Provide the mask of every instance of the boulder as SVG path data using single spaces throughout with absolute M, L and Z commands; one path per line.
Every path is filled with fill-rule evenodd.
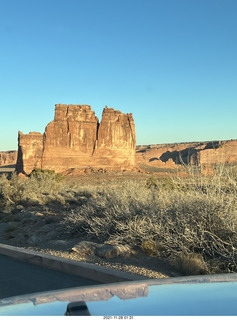
M 74 251 L 81 255 L 95 255 L 102 258 L 113 258 L 121 256 L 122 257 L 129 257 L 131 256 L 132 252 L 131 248 L 127 245 L 123 245 L 117 244 L 119 245 L 102 244 L 98 244 L 94 242 L 86 241 L 82 241 L 76 245 L 72 248 L 72 251 Z
M 81 242 L 75 245 L 72 249 L 72 250 L 81 255 L 94 255 L 97 245 L 96 243 L 88 241 L 81 241 Z
M 95 251 L 95 255 L 96 255 L 102 258 L 111 258 L 122 257 L 126 257 L 126 258 L 130 257 L 132 253 L 131 248 L 127 245 L 113 245 L 105 244 L 103 245 L 98 245 Z

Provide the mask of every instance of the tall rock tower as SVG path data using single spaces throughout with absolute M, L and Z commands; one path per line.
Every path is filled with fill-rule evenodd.
M 135 150 L 136 146 L 135 127 L 133 118 L 131 114 L 124 114 L 121 112 L 113 109 L 106 106 L 103 111 L 101 123 L 99 124 L 97 144 L 95 150 L 94 156 L 97 164 L 103 164 L 106 168 L 116 169 L 124 169 L 136 166 L 136 159 Z
M 55 107 L 55 115 L 54 120 L 47 125 L 44 134 L 35 132 L 28 134 L 19 133 L 18 140 L 18 157 L 16 171 L 28 174 L 35 168 L 48 169 L 58 172 L 63 172 L 69 169 L 74 168 L 85 169 L 83 168 L 91 167 L 95 170 L 103 169 L 108 170 L 131 170 L 137 167 L 135 150 L 136 146 L 135 127 L 132 114 L 125 114 L 111 108 L 105 107 L 103 111 L 101 123 L 99 123 L 97 118 L 89 105 L 73 105 L 57 104 Z
M 97 133 L 98 121 L 94 111 L 91 111 L 91 107 L 87 105 L 67 105 L 57 104 L 55 107 L 55 119 L 47 125 L 44 135 L 44 147 L 42 159 L 42 169 L 49 169 L 54 170 L 57 172 L 61 172 L 71 168 L 86 167 L 91 162 L 91 158 L 94 150 Z

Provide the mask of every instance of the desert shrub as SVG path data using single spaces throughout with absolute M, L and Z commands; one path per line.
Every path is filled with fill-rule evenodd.
M 67 213 L 62 222 L 71 234 L 79 234 L 87 238 L 95 237 L 100 241 L 115 241 L 119 243 L 129 244 L 135 248 L 140 248 L 152 255 L 160 255 L 168 258 L 172 256 L 176 257 L 182 253 L 186 255 L 199 254 L 205 261 L 209 259 L 216 259 L 220 261 L 231 262 L 236 268 L 237 262 L 237 235 L 236 231 L 237 221 L 237 201 L 235 185 L 236 178 L 236 172 L 225 171 L 221 169 L 212 177 L 203 176 L 194 174 L 189 178 L 173 177 L 168 189 L 166 183 L 157 180 L 156 187 L 148 188 L 146 183 L 138 182 L 121 183 L 116 186 L 104 188 L 96 191 L 87 202 Z
M 153 188 L 157 189 L 158 188 L 158 184 L 156 178 L 154 176 L 150 176 L 147 180 L 146 184 L 146 188 L 151 189 L 149 188 Z
M 5 175 L 0 175 L 0 208 L 2 211 L 9 212 L 13 209 L 20 205 L 26 206 L 30 205 L 39 204 L 44 204 L 55 199 L 60 198 L 60 193 L 63 189 L 62 179 L 58 178 L 58 176 L 51 172 L 42 172 L 36 171 L 28 178 L 19 178 L 16 173 L 12 174 L 11 178 L 9 178 Z
M 9 222 L 7 226 L 4 230 L 4 237 L 6 240 L 14 238 L 14 232 L 17 228 L 16 224 L 12 222 Z
M 160 248 L 159 247 L 157 243 L 153 240 L 146 240 L 142 241 L 140 246 L 143 252 L 144 252 L 150 256 L 157 256 L 158 253 Z
M 6 175 L 1 175 L 0 178 L 0 206 L 1 210 L 8 210 L 11 206 L 19 203 L 23 199 L 25 195 L 25 191 L 24 182 L 18 178 L 16 174 L 13 174 L 11 178 L 12 179 L 8 179 Z
M 180 181 L 171 177 L 173 176 L 167 177 L 162 177 L 156 178 L 153 176 L 151 176 L 147 179 L 145 187 L 149 189 L 153 188 L 155 189 L 165 191 L 163 190 L 170 191 L 176 189 L 181 189 L 186 190 L 187 188 L 187 187 L 186 183 L 183 183 L 183 178 L 179 180 L 182 181 L 182 183 L 178 182 Z
M 53 172 L 43 171 L 36 169 L 28 179 L 21 179 L 14 173 L 10 179 L 3 175 L 0 178 L 0 210 L 5 211 L 10 211 L 14 208 L 30 205 L 51 205 L 55 204 L 60 205 L 62 210 L 57 210 L 61 216 L 61 221 L 70 235 L 79 235 L 85 239 L 95 238 L 102 243 L 107 241 L 130 245 L 135 249 L 141 250 L 152 256 L 160 256 L 170 259 L 176 259 L 184 261 L 184 256 L 189 257 L 191 265 L 198 255 L 204 261 L 216 261 L 224 271 L 237 271 L 237 167 L 216 166 L 214 176 L 203 175 L 189 169 L 190 174 L 188 178 L 177 176 L 150 178 L 145 182 L 141 180 L 134 181 L 112 182 L 93 187 L 91 186 L 81 187 L 79 182 L 70 183 L 62 179 L 57 179 Z
M 39 168 L 34 168 L 30 174 L 30 177 L 39 180 L 41 182 L 46 179 L 50 178 L 55 181 L 58 182 L 60 182 L 64 180 L 64 177 L 59 173 L 55 174 L 55 171 L 53 170 L 47 170 L 49 169 L 43 170 Z
M 207 273 L 207 268 L 205 263 L 203 260 L 202 256 L 198 254 L 192 254 L 188 255 L 181 253 L 177 256 L 172 258 L 171 262 L 179 273 L 183 275 L 198 275 Z
M 98 237 L 102 242 L 119 235 L 120 230 L 129 220 L 134 219 L 138 215 L 142 214 L 141 207 L 148 209 L 150 205 L 148 200 L 146 198 L 150 193 L 143 185 L 144 193 L 142 198 L 136 183 L 130 183 L 126 183 L 97 190 L 88 200 L 85 204 L 73 210 L 68 214 L 65 217 L 63 222 L 71 233 L 81 233 L 83 232 L 89 235 Z

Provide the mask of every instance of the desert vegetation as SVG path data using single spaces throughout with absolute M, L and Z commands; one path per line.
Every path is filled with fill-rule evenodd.
M 172 264 L 183 274 L 193 274 L 227 272 L 237 272 L 237 266 L 237 167 L 217 166 L 215 170 L 215 174 L 210 176 L 200 174 L 191 167 L 187 167 L 188 177 L 175 176 L 157 177 L 153 175 L 145 175 L 147 179 L 125 179 L 118 181 L 112 179 L 106 183 L 99 183 L 95 185 L 82 185 L 79 178 L 75 180 L 65 178 L 50 171 L 35 170 L 28 179 L 23 179 L 14 174 L 9 178 L 5 175 L 0 176 L 0 202 L 1 218 L 5 219 L 8 215 L 14 216 L 14 212 L 21 210 L 28 206 L 34 206 L 43 207 L 57 205 L 57 214 L 66 234 L 71 237 L 78 236 L 85 240 L 91 240 L 103 243 L 129 244 L 134 250 L 139 250 L 150 256 L 164 258 Z M 16 227 L 17 221 L 9 227 L 8 234 Z

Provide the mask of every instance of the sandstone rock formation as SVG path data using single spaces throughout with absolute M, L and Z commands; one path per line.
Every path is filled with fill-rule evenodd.
M 192 165 L 206 167 L 220 163 L 237 164 L 237 140 L 182 143 L 136 146 L 135 127 L 132 114 L 123 114 L 122 112 L 106 107 L 103 109 L 102 119 L 100 123 L 89 105 L 73 105 L 57 104 L 55 107 L 55 115 L 54 120 L 47 125 L 44 134 L 33 132 L 26 134 L 19 132 L 18 141 L 18 155 L 16 169 L 18 173 L 29 174 L 35 167 L 52 170 L 56 172 L 64 172 L 65 174 L 74 175 L 85 173 L 102 172 L 113 170 L 117 171 L 138 169 L 137 163 L 143 169 L 159 173 L 165 171 L 170 172 L 184 170 L 183 165 Z M 17 151 L 7 155 L 0 152 L 0 166 L 15 163 L 14 157 L 17 155 Z
M 237 140 L 230 140 L 232 141 L 221 142 L 217 142 L 219 143 L 212 147 L 214 148 L 205 148 L 201 150 L 198 151 L 195 160 L 193 160 L 194 156 L 194 154 L 191 158 L 191 162 L 196 162 L 198 166 L 203 166 L 213 164 L 233 164 L 237 163 Z
M 86 105 L 66 105 L 58 104 L 55 109 L 55 119 L 47 125 L 44 135 L 44 151 L 42 157 L 42 163 L 41 165 L 42 169 L 48 169 L 55 170 L 55 172 L 61 172 L 71 168 L 86 167 L 92 164 L 92 158 L 96 142 L 98 122 L 98 118 L 95 116 L 95 112 L 91 111 L 91 107 Z
M 63 172 L 69 169 L 85 169 L 89 167 L 95 170 L 130 170 L 136 168 L 136 157 L 135 150 L 136 146 L 135 127 L 132 114 L 124 114 L 119 111 L 106 107 L 103 112 L 101 123 L 99 123 L 94 111 L 87 105 L 73 105 L 57 104 L 55 107 L 55 116 L 53 121 L 48 124 L 43 135 L 41 133 L 33 132 L 29 134 L 24 134 L 19 131 L 18 142 L 18 156 L 16 169 L 18 173 L 23 173 L 28 174 L 36 167 L 43 169 L 49 169 L 58 172 Z
M 207 167 L 212 165 L 224 163 L 229 164 L 237 164 L 237 140 L 229 140 L 225 141 L 197 142 L 186 143 L 168 144 L 153 145 L 145 146 L 137 146 L 136 151 L 138 164 L 141 166 L 144 164 L 153 167 L 163 169 L 163 168 L 170 169 L 180 169 L 184 165 L 192 165 L 204 167 L 208 168 Z
M 17 160 L 17 151 L 13 150 L 15 151 L 10 151 L 0 152 L 0 166 L 4 166 L 15 165 Z
M 101 122 L 98 129 L 98 137 L 95 148 L 94 157 L 97 164 L 103 163 L 106 168 L 116 169 L 134 167 L 136 166 L 136 156 L 135 151 L 136 147 L 135 130 L 134 120 L 133 119 L 132 114 L 124 114 L 119 111 L 115 110 L 111 108 L 105 107 L 103 111 L 102 118 Z
M 18 154 L 16 166 L 16 171 L 19 173 L 24 173 L 29 174 L 34 168 L 42 166 L 41 165 L 41 161 L 43 149 L 43 136 L 41 133 L 35 132 L 31 132 L 28 134 L 24 134 L 20 131 L 19 130 L 18 137 Z

